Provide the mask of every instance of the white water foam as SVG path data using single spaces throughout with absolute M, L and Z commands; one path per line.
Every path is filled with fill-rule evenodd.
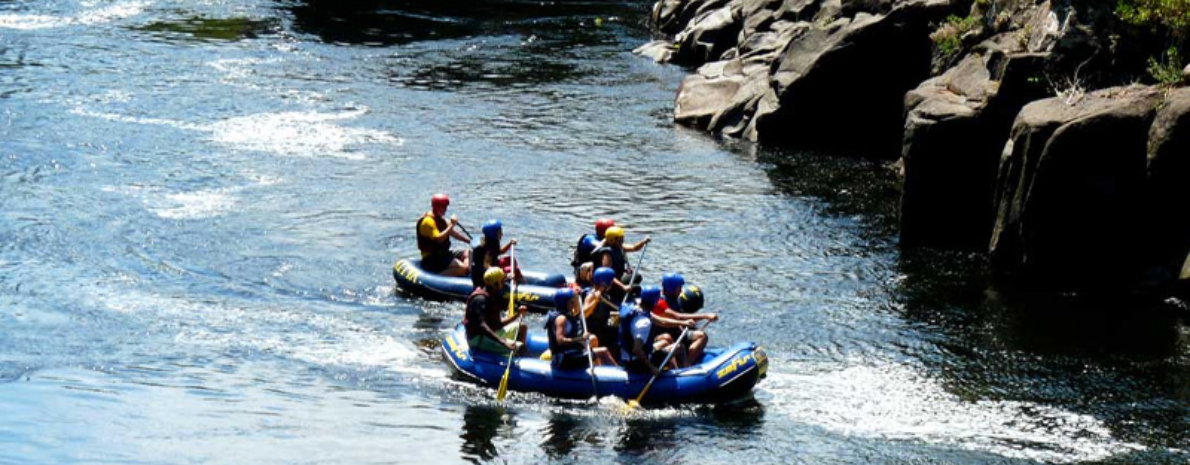
M 761 399 L 767 406 L 800 422 L 843 434 L 871 438 L 916 441 L 996 454 L 1009 458 L 1035 460 L 1050 463 L 1065 463 L 1083 461 L 1099 461 L 1118 454 L 1145 449 L 1140 445 L 1114 440 L 1109 429 L 1097 418 L 1035 403 L 1010 401 L 966 401 L 947 391 L 937 381 L 918 374 L 914 368 L 904 365 L 858 366 L 812 369 L 802 374 L 770 373 L 758 388 L 759 392 L 772 394 Z
M 113 121 L 137 124 L 166 126 L 184 130 L 210 132 L 212 141 L 237 150 L 268 152 L 280 155 L 314 158 L 329 157 L 357 160 L 367 159 L 365 154 L 354 150 L 354 146 L 364 144 L 385 144 L 399 146 L 403 145 L 403 139 L 380 130 L 339 126 L 331 122 L 356 118 L 367 113 L 366 107 L 335 113 L 323 113 L 314 111 L 298 112 L 263 113 L 231 118 L 217 123 L 203 125 L 163 119 L 139 117 L 92 111 L 82 107 L 74 107 L 70 113 Z
M 0 28 L 20 30 L 34 30 L 58 28 L 77 25 L 91 25 L 105 23 L 138 15 L 149 6 L 149 2 L 143 1 L 133 1 L 131 2 L 120 2 L 108 6 L 90 9 L 68 16 L 43 15 L 35 14 L 0 14 Z M 84 4 L 84 6 L 93 7 L 93 4 Z
M 163 189 L 153 187 L 133 186 L 124 186 L 118 187 L 108 186 L 101 189 L 106 192 L 122 193 L 126 195 L 140 197 L 147 209 L 162 218 L 184 220 L 210 218 L 220 216 L 234 210 L 239 203 L 239 197 L 235 194 L 250 186 L 243 186 L 230 188 L 210 189 L 187 192 L 168 192 Z

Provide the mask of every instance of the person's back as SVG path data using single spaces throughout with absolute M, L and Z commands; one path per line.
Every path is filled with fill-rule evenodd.
M 453 216 L 448 221 L 444 216 L 449 205 L 449 198 L 444 194 L 437 194 L 432 197 L 431 204 L 432 210 L 424 214 L 417 222 L 416 231 L 417 244 L 421 255 L 421 268 L 427 272 L 449 276 L 465 276 L 468 270 L 469 260 L 469 250 L 455 252 L 451 250 L 451 236 L 463 240 L 470 240 L 454 229 L 458 224 L 457 218 Z
M 604 237 L 606 230 L 610 227 L 615 226 L 615 222 L 610 219 L 600 219 L 595 222 L 595 234 L 585 234 L 580 237 L 576 245 L 571 264 L 577 277 L 579 273 L 579 267 L 586 263 L 593 263 L 595 259 L 593 254 L 600 244 Z

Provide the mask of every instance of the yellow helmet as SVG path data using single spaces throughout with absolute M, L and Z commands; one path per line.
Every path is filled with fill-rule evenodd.
M 484 283 L 489 286 L 494 286 L 499 283 L 503 282 L 506 276 L 505 272 L 500 267 L 491 267 L 484 272 L 483 279 Z
M 624 239 L 624 231 L 621 227 L 617 226 L 613 226 L 608 228 L 605 232 L 605 239 Z

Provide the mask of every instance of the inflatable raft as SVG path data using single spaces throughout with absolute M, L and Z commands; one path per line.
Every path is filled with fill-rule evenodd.
M 420 260 L 400 259 L 393 265 L 393 276 L 398 286 L 409 292 L 431 298 L 458 300 L 465 300 L 475 290 L 470 277 L 448 277 L 427 272 L 420 267 Z M 551 274 L 521 270 L 526 283 L 517 285 L 516 303 L 525 305 L 532 309 L 544 312 L 554 308 L 553 296 L 557 288 L 568 282 L 565 276 L 557 273 Z M 511 287 L 505 285 L 505 293 L 500 297 L 506 299 Z
M 641 403 L 650 404 L 715 403 L 737 399 L 748 395 L 757 383 L 765 377 L 768 363 L 766 352 L 754 343 L 739 343 L 726 348 L 707 349 L 701 363 L 683 369 L 663 371 Z M 534 357 L 514 358 L 508 384 L 509 390 L 541 393 L 552 397 L 589 399 L 593 394 L 590 373 L 588 369 L 563 370 L 555 368 L 551 362 L 535 358 L 548 348 L 547 335 L 540 333 L 530 333 L 527 342 L 529 353 Z M 481 351 L 470 352 L 464 328 L 460 323 L 443 341 L 442 348 L 446 358 L 458 377 L 495 387 L 499 384 L 507 366 L 508 357 Z M 628 373 L 622 367 L 595 367 L 599 397 L 611 395 L 626 399 L 635 399 L 652 376 L 645 374 Z

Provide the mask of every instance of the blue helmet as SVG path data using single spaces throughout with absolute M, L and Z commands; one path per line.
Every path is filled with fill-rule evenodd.
M 597 247 L 599 242 L 598 239 L 593 236 L 589 235 L 584 235 L 578 247 L 580 252 L 584 254 L 589 254 L 594 251 Z
M 657 304 L 661 296 L 661 289 L 656 286 L 651 285 L 642 287 L 640 295 L 642 307 L 651 308 Z
M 599 267 L 594 272 L 592 278 L 593 285 L 610 285 L 615 278 L 615 271 L 608 267 Z
M 493 219 L 484 223 L 482 227 L 482 231 L 485 239 L 489 241 L 495 241 L 502 230 L 502 225 L 501 220 Z
M 574 291 L 571 288 L 567 287 L 558 289 L 554 294 L 554 300 L 556 307 L 560 310 L 565 310 L 575 295 Z
M 663 291 L 668 294 L 680 292 L 685 283 L 684 277 L 678 273 L 667 273 L 663 275 L 661 283 Z

